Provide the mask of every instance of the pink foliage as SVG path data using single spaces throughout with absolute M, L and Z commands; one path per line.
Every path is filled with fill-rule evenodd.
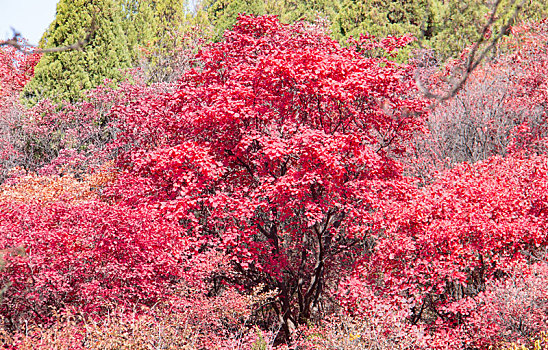
M 491 335 L 491 342 L 495 343 L 502 339 L 507 342 L 530 344 L 532 340 L 538 339 L 548 328 L 548 266 L 544 260 L 533 264 L 522 262 L 516 262 L 508 266 L 505 272 L 507 276 L 503 279 L 490 281 L 486 287 L 486 291 L 479 295 L 479 306 L 475 311 L 473 321 L 481 331 Z

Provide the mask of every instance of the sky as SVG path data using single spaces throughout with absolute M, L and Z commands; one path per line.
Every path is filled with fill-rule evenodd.
M 12 27 L 24 37 L 27 38 L 30 44 L 37 44 L 46 29 L 53 20 L 55 16 L 56 5 L 59 0 L 0 0 L 0 40 L 4 40 L 13 37 Z

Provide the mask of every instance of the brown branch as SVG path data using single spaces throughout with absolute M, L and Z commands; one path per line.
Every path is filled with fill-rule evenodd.
M 84 39 L 70 45 L 50 48 L 41 49 L 29 44 L 24 40 L 19 32 L 14 31 L 13 36 L 11 39 L 0 41 L 0 47 L 6 46 L 10 46 L 21 52 L 25 54 L 39 54 L 59 52 L 74 50 L 80 49 L 87 45 L 90 41 L 97 28 L 96 27 L 95 21 L 93 18 L 89 31 Z
M 463 76 L 458 79 L 454 75 L 449 78 L 451 82 L 451 87 L 445 94 L 437 94 L 425 87 L 418 77 L 418 70 L 415 75 L 415 80 L 418 88 L 426 98 L 437 100 L 430 108 L 434 108 L 438 103 L 443 102 L 454 97 L 464 86 L 470 75 L 479 65 L 484 60 L 488 53 L 496 47 L 496 45 L 507 32 L 511 23 L 514 23 L 526 0 L 522 0 L 516 7 L 511 17 L 502 25 L 498 34 L 492 38 L 487 46 L 480 50 L 480 46 L 486 41 L 486 37 L 490 30 L 496 20 L 496 16 L 498 8 L 502 0 L 497 0 L 494 5 L 493 9 L 490 14 L 488 21 L 481 31 L 481 35 L 473 45 L 465 65 L 462 70 L 464 72 Z M 513 0 L 510 6 L 515 4 L 516 0 Z

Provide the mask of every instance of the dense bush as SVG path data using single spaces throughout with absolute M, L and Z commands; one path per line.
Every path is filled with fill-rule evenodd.
M 184 277 L 185 266 L 193 259 L 187 238 L 182 237 L 178 229 L 152 211 L 105 204 L 92 201 L 84 201 L 79 203 L 31 203 L 5 202 L 1 203 L 1 246 L 4 252 L 4 258 L 8 263 L 2 272 L 2 283 L 10 285 L 3 297 L 1 313 L 13 328 L 22 320 L 29 319 L 47 322 L 53 310 L 73 306 L 84 312 L 100 314 L 112 305 L 128 306 L 137 303 L 151 306 L 159 300 L 166 297 L 173 286 Z M 25 251 L 22 255 L 9 254 L 10 249 L 19 247 Z
M 547 238 L 548 163 L 546 157 L 540 156 L 529 159 L 495 158 L 472 165 L 462 165 L 447 173 L 430 185 L 414 191 L 408 200 L 394 203 L 382 212 L 374 252 L 362 261 L 355 270 L 356 275 L 348 280 L 341 292 L 342 303 L 354 314 L 367 318 L 372 309 L 371 302 L 386 304 L 391 313 L 403 312 L 410 324 L 422 327 L 430 338 L 430 346 L 484 346 L 504 340 L 516 340 L 527 341 L 543 327 L 546 309 L 542 300 L 546 289 L 542 281 L 547 277 L 543 261 Z M 528 286 L 535 286 L 533 291 L 525 292 Z

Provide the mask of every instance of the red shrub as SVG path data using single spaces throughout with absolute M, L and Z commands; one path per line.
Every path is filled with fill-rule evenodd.
M 519 307 L 521 302 L 516 300 L 512 307 L 504 306 L 500 295 L 512 280 L 507 278 L 508 268 L 517 262 L 529 260 L 548 244 L 548 162 L 544 155 L 530 159 L 494 158 L 473 165 L 462 165 L 447 173 L 431 185 L 414 192 L 410 200 L 395 202 L 382 212 L 376 246 L 370 258 L 364 260 L 356 271 L 358 278 L 349 280 L 342 292 L 347 306 L 360 312 L 360 304 L 364 298 L 360 289 L 369 288 L 388 303 L 409 310 L 408 320 L 411 324 L 424 325 L 432 337 L 431 341 L 458 347 L 458 344 L 477 345 L 498 341 L 502 335 L 492 324 L 499 321 L 487 317 L 489 307 L 510 316 L 510 308 Z M 521 310 L 520 314 L 543 323 L 544 306 L 539 306 L 536 311 Z M 540 300 L 535 293 L 545 293 L 541 287 L 526 298 Z M 520 273 L 527 275 L 528 267 Z M 526 321 L 531 324 L 537 321 Z
M 13 328 L 24 319 L 47 323 L 53 310 L 71 307 L 85 313 L 99 314 L 114 305 L 130 307 L 137 304 L 152 305 L 168 295 L 175 284 L 192 275 L 189 268 L 200 259 L 200 254 L 193 254 L 188 238 L 183 237 L 180 230 L 170 222 L 161 218 L 155 210 L 145 208 L 138 209 L 92 201 L 72 203 L 57 202 L 48 204 L 38 203 L 0 202 L 0 248 L 7 263 L 0 273 L 1 283 L 8 286 L 0 306 L 0 314 L 7 318 Z M 24 254 L 9 254 L 12 248 L 24 249 Z
M 174 93 L 157 94 L 136 100 L 115 109 L 121 131 L 118 141 L 121 156 L 119 164 L 127 169 L 128 186 L 121 181 L 116 191 L 131 201 L 157 203 L 168 217 L 173 216 L 194 236 L 202 239 L 203 248 L 226 252 L 234 268 L 234 273 L 218 277 L 225 281 L 248 289 L 260 282 L 281 292 L 273 309 L 282 323 L 283 332 L 287 338 L 297 326 L 321 314 L 320 309 L 333 307 L 323 297 L 350 266 L 352 259 L 364 249 L 372 210 L 379 205 L 380 193 L 398 195 L 397 185 L 391 193 L 388 188 L 401 179 L 398 165 L 387 155 L 402 149 L 402 142 L 421 126 L 423 102 L 412 98 L 414 83 L 410 75 L 413 69 L 382 58 L 366 58 L 352 48 L 344 48 L 320 32 L 310 31 L 303 24 L 283 25 L 274 17 L 242 16 L 233 30 L 226 33 L 223 41 L 206 46 L 198 55 L 196 67 L 185 75 Z M 372 48 L 392 51 L 409 40 L 392 38 L 381 42 L 370 42 Z

